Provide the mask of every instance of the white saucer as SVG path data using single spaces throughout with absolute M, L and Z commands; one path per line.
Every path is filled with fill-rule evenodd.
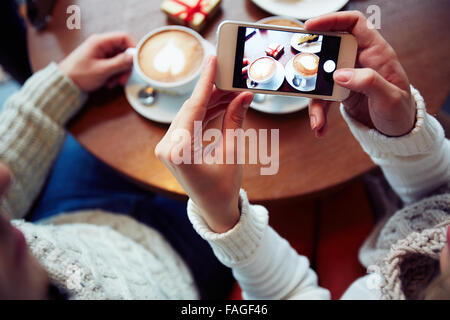
M 314 42 L 308 43 L 304 43 L 300 45 L 298 43 L 299 37 L 300 39 L 301 34 L 294 34 L 291 39 L 291 46 L 296 50 L 300 52 L 302 52 L 317 53 L 321 51 L 322 45 L 323 36 L 321 35 L 320 35 L 318 40 Z
M 272 114 L 286 114 L 296 112 L 308 107 L 310 99 L 301 97 L 282 96 L 278 95 L 258 94 L 250 106 L 251 108 L 261 112 Z M 277 74 L 273 81 L 267 84 L 259 84 L 253 89 L 274 90 L 278 90 L 283 84 L 285 77 L 285 69 L 281 63 L 277 61 Z M 251 80 L 247 79 L 247 86 L 250 85 Z M 259 101 L 258 97 L 263 101 Z
M 286 114 L 296 112 L 304 109 L 308 107 L 310 99 L 302 97 L 283 96 L 277 95 L 261 95 L 265 97 L 262 102 L 257 102 L 254 100 L 250 106 L 251 108 L 261 112 L 272 114 Z
M 293 65 L 293 61 L 295 57 L 294 57 L 286 64 L 285 71 L 286 75 L 286 79 L 290 86 L 296 90 L 303 92 L 313 91 L 316 88 L 314 88 L 310 90 L 302 90 L 298 87 L 294 85 L 293 81 L 295 70 L 294 72 Z
M 257 5 L 266 11 L 274 15 L 286 16 L 296 18 L 301 20 L 305 20 L 328 13 L 337 11 L 344 7 L 349 0 L 311 0 L 291 1 L 283 0 L 251 0 Z
M 284 66 L 278 61 L 276 61 L 277 69 L 276 73 L 273 79 L 269 83 L 259 84 L 259 82 L 256 86 L 252 87 L 251 84 L 252 81 L 248 78 L 247 81 L 247 87 L 253 89 L 267 90 L 271 90 L 275 91 L 279 89 L 283 83 L 284 81 L 285 75 Z
M 151 106 L 146 106 L 141 103 L 138 98 L 138 93 L 140 89 L 147 85 L 139 76 L 133 68 L 132 74 L 124 88 L 127 100 L 136 112 L 138 112 L 141 116 L 159 123 L 170 124 L 185 101 L 191 96 L 191 92 L 184 95 L 175 96 L 166 94 L 158 91 L 155 102 Z M 205 40 L 207 49 L 206 55 L 214 54 L 216 50 L 213 45 Z

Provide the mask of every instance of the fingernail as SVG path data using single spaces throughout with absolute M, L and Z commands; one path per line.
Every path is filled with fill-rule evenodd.
M 248 95 L 245 99 L 243 103 L 243 104 L 245 108 L 249 108 L 249 107 L 253 100 L 253 95 Z
M 344 83 L 350 81 L 353 75 L 353 71 L 349 69 L 344 69 L 340 70 L 337 70 L 335 73 L 334 78 L 336 81 Z
M 315 115 L 311 115 L 310 118 L 310 125 L 312 130 L 314 130 L 316 128 L 317 124 L 317 120 Z

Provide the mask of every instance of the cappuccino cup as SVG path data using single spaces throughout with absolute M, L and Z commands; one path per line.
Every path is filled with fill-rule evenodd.
M 200 35 L 191 29 L 180 26 L 166 26 L 154 30 L 150 32 L 140 40 L 136 48 L 130 48 L 126 51 L 133 55 L 133 67 L 141 79 L 156 90 L 172 95 L 183 95 L 192 91 L 199 78 L 206 56 L 207 51 L 206 42 Z
M 271 82 L 275 77 L 277 70 L 277 61 L 271 57 L 264 56 L 257 59 L 252 62 L 249 67 L 248 72 L 248 76 L 250 80 L 256 83 L 262 84 L 266 84 Z
M 267 17 L 258 21 L 257 22 L 257 23 L 271 25 L 284 26 L 289 27 L 300 28 L 304 29 L 304 24 L 300 21 L 296 19 L 290 17 L 282 16 L 270 16 L 272 17 Z
M 319 57 L 312 53 L 303 52 L 296 55 L 293 60 L 294 78 L 299 82 L 299 88 L 303 91 L 310 91 L 314 90 L 316 86 L 317 76 L 319 64 Z

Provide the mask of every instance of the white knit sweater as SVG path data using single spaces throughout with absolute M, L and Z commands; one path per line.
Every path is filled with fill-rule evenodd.
M 188 215 L 197 232 L 209 242 L 220 261 L 233 269 L 233 274 L 240 283 L 245 299 L 329 299 L 329 292 L 318 286 L 316 274 L 310 269 L 308 259 L 300 255 L 268 225 L 268 211 L 263 207 L 249 204 L 245 192 L 241 190 L 241 219 L 233 229 L 223 234 L 217 234 L 211 231 L 200 215 L 199 208 L 190 200 L 188 204 Z M 349 117 L 341 105 L 341 112 L 351 131 L 374 162 L 380 165 L 392 187 L 406 203 L 419 199 L 437 187 L 450 182 L 450 142 L 445 139 L 443 129 L 436 119 L 426 113 L 425 104 L 418 91 L 412 88 L 413 96 L 417 106 L 416 126 L 409 134 L 398 138 L 389 138 L 374 130 L 366 127 Z M 376 286 L 372 286 L 376 273 L 357 280 L 344 295 L 342 299 L 380 299 L 380 293 Z
M 134 299 L 197 299 L 198 294 L 188 269 L 183 261 L 158 232 L 127 217 L 100 211 L 92 210 L 59 216 L 43 224 L 32 224 L 19 220 L 13 221 L 24 233 L 31 250 L 48 272 L 53 281 L 69 290 L 75 299 L 129 298 Z M 35 74 L 18 93 L 8 100 L 0 113 L 0 160 L 8 164 L 15 174 L 14 183 L 3 202 L 2 207 L 12 218 L 19 219 L 25 215 L 38 195 L 54 160 L 63 142 L 65 133 L 62 127 L 81 106 L 85 97 L 71 81 L 61 73 L 56 64 L 51 64 L 45 69 Z M 244 191 L 241 191 L 241 220 L 233 229 L 223 234 L 217 234 L 211 231 L 198 214 L 199 210 L 191 200 L 188 204 L 188 215 L 198 233 L 209 242 L 217 256 L 224 264 L 233 268 L 233 273 L 243 289 L 245 298 L 288 299 L 329 299 L 329 292 L 325 289 L 318 287 L 316 274 L 310 269 L 307 258 L 299 255 L 268 224 L 268 213 L 264 207 L 250 205 Z M 399 138 L 388 138 L 355 122 L 342 111 L 345 119 L 353 133 L 376 163 L 380 164 L 393 187 L 407 202 L 416 199 L 437 185 L 449 181 L 450 146 L 448 141 L 444 141 L 443 130 L 434 118 L 426 114 L 424 104 L 418 92 L 414 91 L 418 109 L 416 127 L 409 135 Z M 357 285 L 346 297 L 363 298 L 378 297 L 362 285 Z

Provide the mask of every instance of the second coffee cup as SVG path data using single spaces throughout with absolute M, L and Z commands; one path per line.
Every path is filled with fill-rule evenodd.
M 299 88 L 303 91 L 310 91 L 314 90 L 316 86 L 317 76 L 319 64 L 319 58 L 316 54 L 303 52 L 296 55 L 293 60 L 294 78 L 299 82 Z

